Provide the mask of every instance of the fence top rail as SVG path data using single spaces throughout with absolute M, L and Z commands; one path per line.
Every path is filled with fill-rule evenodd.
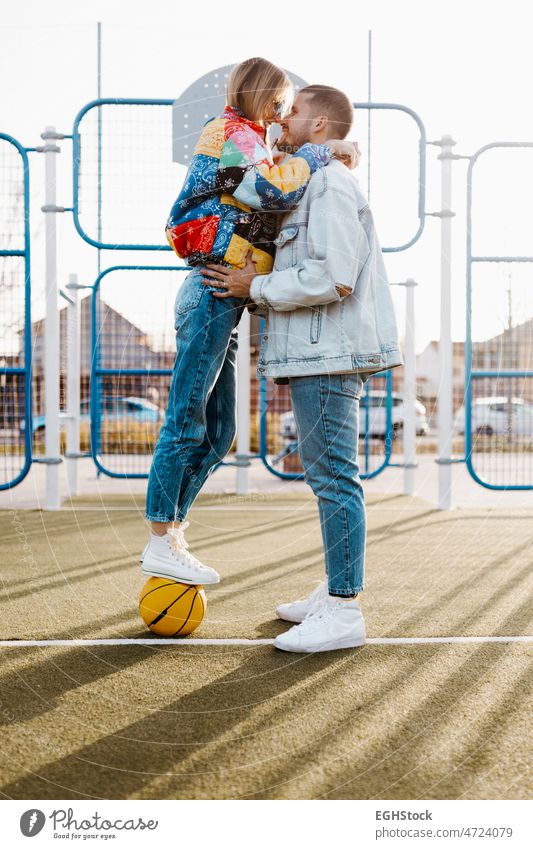
M 493 149 L 514 148 L 533 148 L 533 141 L 495 141 L 484 145 L 477 150 L 469 157 L 468 174 L 470 178 L 474 166 L 480 156 L 489 150 Z
M 97 292 L 104 277 L 113 272 L 120 271 L 169 271 L 173 272 L 180 271 L 191 271 L 192 267 L 188 266 L 172 265 L 134 265 L 122 264 L 109 267 L 100 272 L 96 279 L 94 284 L 90 287 L 93 291 L 93 295 Z
M 99 98 L 91 101 L 84 105 L 78 112 L 74 120 L 73 127 L 73 138 L 79 133 L 79 125 L 84 115 L 92 109 L 96 107 L 107 105 L 125 106 L 129 105 L 164 106 L 172 106 L 174 101 L 171 99 L 154 99 L 132 98 Z
M 523 255 L 472 255 L 472 211 L 473 177 L 474 166 L 482 155 L 490 150 L 499 149 L 533 149 L 533 141 L 496 141 L 481 146 L 469 159 L 467 174 L 467 292 L 470 285 L 470 269 L 472 263 L 533 263 L 533 256 Z
M 471 255 L 470 260 L 473 264 L 474 262 L 497 263 L 509 263 L 513 262 L 526 263 L 533 263 L 533 256 L 515 255 L 491 255 L 483 256 Z
M 0 132 L 0 140 L 3 140 L 9 143 L 15 147 L 21 156 L 23 160 L 26 168 L 28 165 L 28 160 L 27 153 L 30 148 L 25 147 L 14 137 L 6 133 Z
M 73 134 L 78 131 L 79 124 L 84 115 L 93 108 L 105 105 L 137 105 L 172 106 L 175 99 L 133 98 L 116 98 L 98 98 L 91 101 L 86 104 L 80 109 L 75 118 L 73 126 Z M 418 125 L 423 140 L 426 141 L 426 133 L 424 124 L 418 113 L 409 107 L 402 104 L 386 102 L 356 102 L 352 103 L 354 109 L 381 110 L 394 110 L 404 112 L 412 117 Z
M 84 105 L 78 112 L 74 120 L 72 136 L 73 146 L 73 205 L 72 210 L 75 229 L 84 241 L 94 247 L 104 250 L 130 250 L 171 251 L 170 245 L 111 243 L 92 238 L 83 228 L 79 218 L 79 178 L 81 157 L 80 132 L 80 124 L 85 115 L 93 109 L 105 106 L 173 106 L 174 99 L 134 98 L 97 98 Z M 392 110 L 403 113 L 411 117 L 419 129 L 418 149 L 418 195 L 417 212 L 418 224 L 415 234 L 407 241 L 399 245 L 381 247 L 384 253 L 397 253 L 408 249 L 420 239 L 424 230 L 426 217 L 426 154 L 427 140 L 425 127 L 421 118 L 413 109 L 402 104 L 395 103 L 367 102 L 352 102 L 355 110 Z

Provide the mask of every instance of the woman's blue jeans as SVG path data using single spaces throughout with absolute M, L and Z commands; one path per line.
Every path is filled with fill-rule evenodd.
M 202 284 L 203 272 L 194 268 L 187 276 L 177 294 L 175 305 L 175 323 L 177 351 L 165 420 L 160 432 L 153 458 L 147 488 L 146 517 L 149 521 L 165 523 L 183 520 L 209 475 L 230 450 L 236 431 L 235 401 L 237 336 L 236 331 L 245 303 L 243 299 L 231 298 L 219 299 L 212 296 L 213 288 Z
M 363 589 L 366 540 L 366 515 L 363 490 L 357 461 L 359 402 L 363 389 L 363 381 L 356 373 L 351 374 L 315 375 L 289 378 L 291 398 L 298 432 L 300 456 L 303 464 L 305 479 L 317 497 L 325 556 L 325 563 L 329 594 L 349 598 Z

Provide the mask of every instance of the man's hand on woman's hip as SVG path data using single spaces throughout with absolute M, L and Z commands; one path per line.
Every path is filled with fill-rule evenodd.
M 200 283 L 209 286 L 215 286 L 223 290 L 212 292 L 213 297 L 220 298 L 234 297 L 239 298 L 248 298 L 253 278 L 257 275 L 256 265 L 252 260 L 252 252 L 250 249 L 246 256 L 246 266 L 242 269 L 235 269 L 224 266 L 218 264 L 208 263 L 203 271 L 204 276 Z

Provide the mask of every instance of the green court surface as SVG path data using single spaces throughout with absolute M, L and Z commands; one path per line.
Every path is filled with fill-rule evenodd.
M 144 582 L 137 561 L 147 536 L 139 495 L 78 500 L 62 512 L 6 511 L 0 514 L 3 556 L 0 640 L 13 642 L 1 647 L 0 709 L 3 798 L 57 799 L 96 798 L 350 798 L 363 799 L 530 798 L 532 642 L 372 643 L 360 649 L 310 655 L 284 654 L 265 644 L 169 644 L 79 644 L 75 640 L 151 637 L 137 614 L 137 598 Z M 468 510 L 440 512 L 416 498 L 371 495 L 367 500 L 369 521 L 366 589 L 361 599 L 370 638 L 520 636 L 532 634 L 533 510 Z M 222 583 L 208 592 L 208 614 L 193 638 L 265 640 L 287 628 L 273 613 L 276 603 L 306 594 L 321 576 L 323 559 L 317 508 L 312 496 L 262 494 L 241 499 L 224 495 L 200 497 L 192 511 L 187 536 L 193 553 L 222 572 Z M 17 640 L 73 640 L 68 645 L 17 645 Z

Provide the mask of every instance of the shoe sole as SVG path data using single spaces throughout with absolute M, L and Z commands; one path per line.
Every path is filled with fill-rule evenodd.
M 340 650 L 342 649 L 360 647 L 366 644 L 366 638 L 356 640 L 350 639 L 341 640 L 337 641 L 333 644 L 327 644 L 326 646 L 313 648 L 290 647 L 280 644 L 274 639 L 274 647 L 280 650 L 295 653 L 318 653 L 328 651 Z
M 152 570 L 148 571 L 142 567 L 141 572 L 147 577 L 157 577 L 177 581 L 175 582 L 195 586 L 211 586 L 220 583 L 220 578 L 210 581 L 204 581 L 200 582 L 162 572 L 163 571 Z
M 286 615 L 281 615 L 276 609 L 276 615 L 280 620 L 289 622 L 291 623 L 300 624 L 305 620 L 298 618 L 292 618 Z

